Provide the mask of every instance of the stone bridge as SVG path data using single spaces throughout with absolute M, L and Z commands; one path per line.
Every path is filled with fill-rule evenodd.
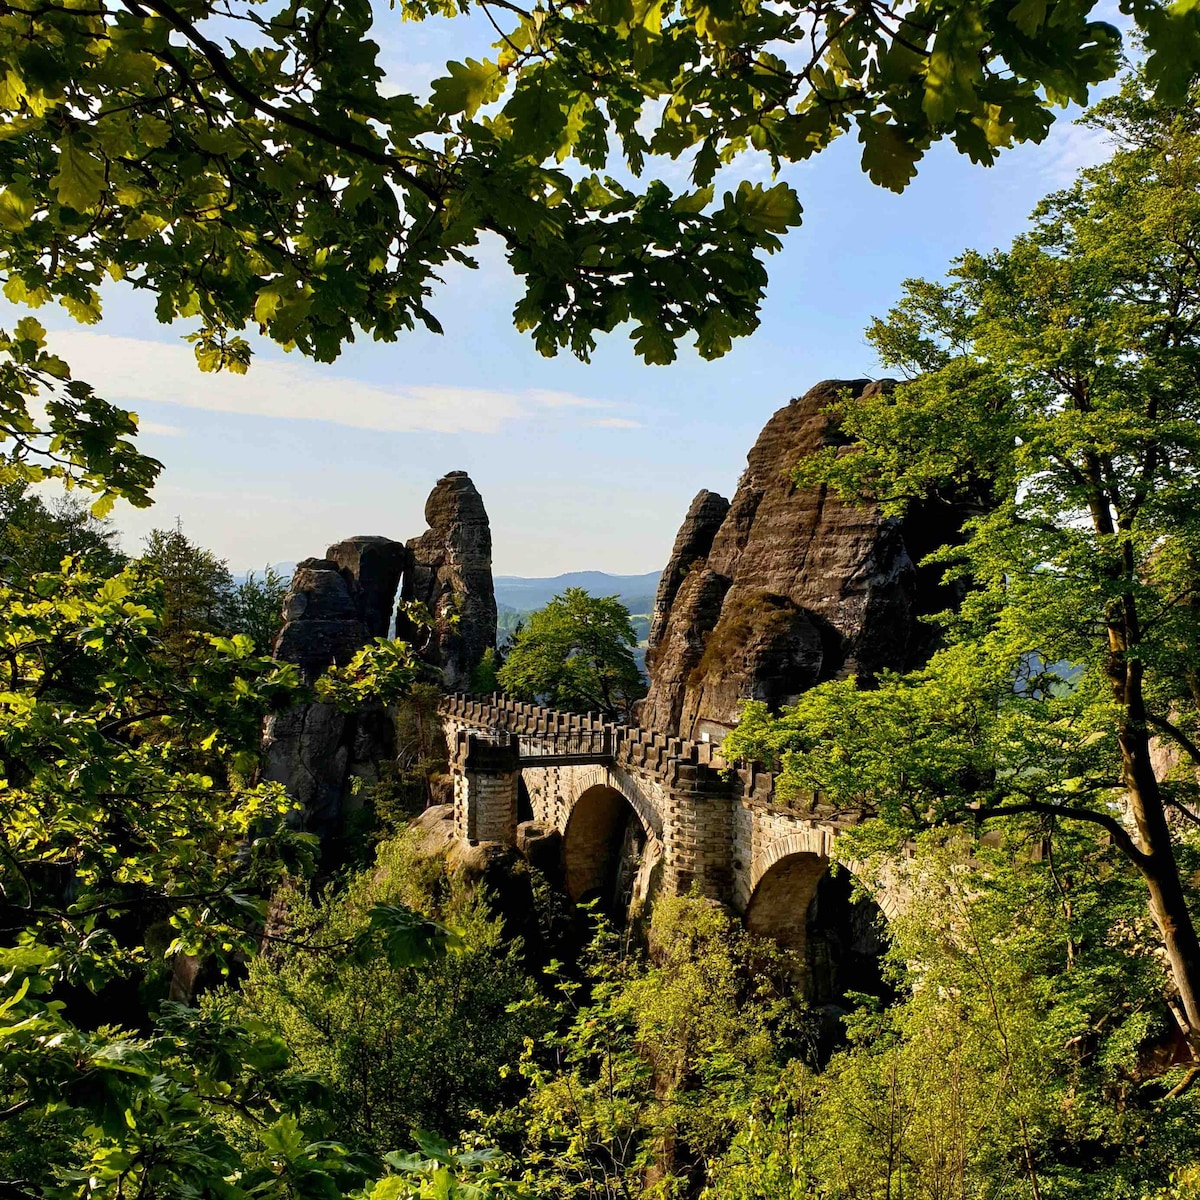
M 469 842 L 519 844 L 532 835 L 561 837 L 561 876 L 572 899 L 599 898 L 641 906 L 653 890 L 678 895 L 694 888 L 741 913 L 750 931 L 768 936 L 810 957 L 815 902 L 828 888 L 834 841 L 847 822 L 811 795 L 784 803 L 776 801 L 773 775 L 755 768 L 732 770 L 712 744 L 694 742 L 592 716 L 566 713 L 497 696 L 486 697 L 447 696 L 440 708 L 450 750 L 456 835 Z M 834 924 L 850 920 L 849 884 L 843 871 L 836 895 L 820 900 Z M 894 892 L 877 894 L 878 907 L 890 917 L 899 903 Z M 855 936 L 848 927 L 833 938 L 843 942 Z

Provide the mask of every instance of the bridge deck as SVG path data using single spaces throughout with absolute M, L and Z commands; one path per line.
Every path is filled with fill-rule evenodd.
M 518 748 L 520 762 L 544 767 L 566 765 L 599 764 L 611 761 L 613 756 L 612 736 L 609 730 L 578 730 L 531 735 L 513 733 L 501 727 L 493 727 L 485 730 L 474 731 L 473 735 L 479 740 L 501 745 L 511 745 L 515 741 Z

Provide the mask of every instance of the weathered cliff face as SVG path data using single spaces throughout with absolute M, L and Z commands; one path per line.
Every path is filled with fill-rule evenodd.
M 481 496 L 465 472 L 453 471 L 439 480 L 426 502 L 425 515 L 430 529 L 407 543 L 408 558 L 400 594 L 404 600 L 424 603 L 435 623 L 421 656 L 441 672 L 441 685 L 448 691 L 469 690 L 471 676 L 487 649 L 496 644 L 497 611 L 492 578 L 492 542 L 489 522 Z
M 693 500 L 678 533 L 667 565 L 659 581 L 648 639 L 646 660 L 649 668 L 653 663 L 656 649 L 665 633 L 669 615 L 680 588 L 692 567 L 707 558 L 714 539 L 722 524 L 730 507 L 728 499 L 703 488 Z
M 281 660 L 297 664 L 307 682 L 311 682 L 331 665 L 344 665 L 371 636 L 364 618 L 360 592 L 352 576 L 344 575 L 337 562 L 329 557 L 305 559 L 298 564 L 283 606 L 284 624 L 275 644 L 275 656 Z
M 806 453 L 845 441 L 823 410 L 846 389 L 857 396 L 890 383 L 825 381 L 772 416 L 749 455 L 747 468 L 706 552 L 693 558 L 661 617 L 656 610 L 650 665 L 651 686 L 638 714 L 641 724 L 685 737 L 719 739 L 735 724 L 741 703 L 750 697 L 777 706 L 793 701 L 804 690 L 823 680 L 915 665 L 928 651 L 930 634 L 918 616 L 944 607 L 945 596 L 916 564 L 930 549 L 952 537 L 956 526 L 953 513 L 919 513 L 901 520 L 883 518 L 876 508 L 847 505 L 820 489 L 797 489 L 789 473 Z M 694 502 L 676 543 L 676 553 L 703 542 L 707 532 L 699 510 L 713 517 L 719 506 L 701 497 Z
M 398 588 L 408 561 L 408 553 L 404 544 L 382 536 L 357 535 L 331 546 L 326 550 L 326 558 L 335 563 L 355 594 L 359 612 L 371 638 L 388 636 Z
M 425 513 L 430 529 L 407 544 L 380 536 L 357 535 L 328 547 L 325 557 L 299 562 L 284 604 L 285 623 L 276 642 L 275 657 L 297 664 L 309 684 L 332 665 L 344 665 L 371 639 L 389 634 L 398 588 L 406 599 L 423 601 L 435 619 L 435 627 L 423 650 L 423 658 L 440 673 L 442 685 L 449 690 L 464 688 L 487 647 L 496 645 L 496 608 L 491 572 L 491 536 L 487 515 L 478 492 L 464 472 L 452 472 L 439 481 L 427 503 Z M 265 778 L 282 783 L 298 805 L 298 824 L 328 840 L 352 802 L 354 779 L 377 779 L 379 764 L 396 756 L 394 714 L 375 704 L 348 714 L 322 703 L 301 704 L 269 719 L 265 735 Z M 401 622 L 399 636 L 409 633 Z
M 319 703 L 298 704 L 268 719 L 264 740 L 265 779 L 283 784 L 298 807 L 297 822 L 308 831 L 318 833 L 324 841 L 337 826 L 343 810 L 358 733 L 356 720 L 334 707 Z M 312 682 L 332 665 L 344 665 L 372 636 L 363 615 L 362 593 L 352 573 L 344 572 L 331 555 L 324 559 L 311 558 L 298 563 L 283 608 L 285 623 L 276 642 L 275 657 L 298 665 L 306 682 Z

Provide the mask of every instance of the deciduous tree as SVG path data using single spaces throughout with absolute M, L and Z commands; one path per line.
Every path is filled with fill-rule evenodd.
M 843 681 L 814 690 L 778 720 L 751 704 L 729 751 L 779 760 L 787 788 L 816 788 L 829 800 L 877 814 L 902 838 L 930 822 L 985 820 L 1005 814 L 1035 814 L 1050 825 L 1077 820 L 1100 827 L 1142 875 L 1167 960 L 1180 1023 L 1200 1063 L 1200 941 L 1177 847 L 1179 822 L 1196 822 L 1200 688 L 1200 134 L 1195 105 L 1174 109 L 1156 104 L 1140 79 L 1092 117 L 1120 143 L 1115 156 L 1039 206 L 1031 229 L 1003 253 L 963 255 L 945 283 L 910 282 L 900 304 L 870 332 L 884 362 L 911 377 L 894 391 L 837 407 L 856 454 L 824 453 L 800 467 L 800 478 L 880 503 L 889 514 L 932 495 L 975 506 L 962 544 L 937 556 L 969 587 L 960 611 L 944 615 L 947 644 L 922 672 L 882 678 L 870 692 Z
M 627 610 L 616 597 L 593 597 L 581 588 L 568 588 L 543 608 L 531 614 L 526 625 L 517 633 L 497 676 L 504 691 L 520 699 L 539 701 L 568 711 L 599 712 L 613 718 L 628 719 L 633 703 L 645 693 L 645 682 L 632 654 L 637 639 Z

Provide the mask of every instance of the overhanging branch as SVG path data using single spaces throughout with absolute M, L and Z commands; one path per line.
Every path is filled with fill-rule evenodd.
M 1146 854 L 1139 848 L 1123 825 L 1114 817 L 1108 814 L 1089 809 L 1081 809 L 1057 805 L 1041 801 L 1026 801 L 1021 803 L 991 807 L 979 807 L 972 810 L 980 821 L 999 817 L 1035 814 L 1091 823 L 1100 827 L 1109 833 L 1118 849 L 1141 870 L 1145 870 L 1148 859 Z

